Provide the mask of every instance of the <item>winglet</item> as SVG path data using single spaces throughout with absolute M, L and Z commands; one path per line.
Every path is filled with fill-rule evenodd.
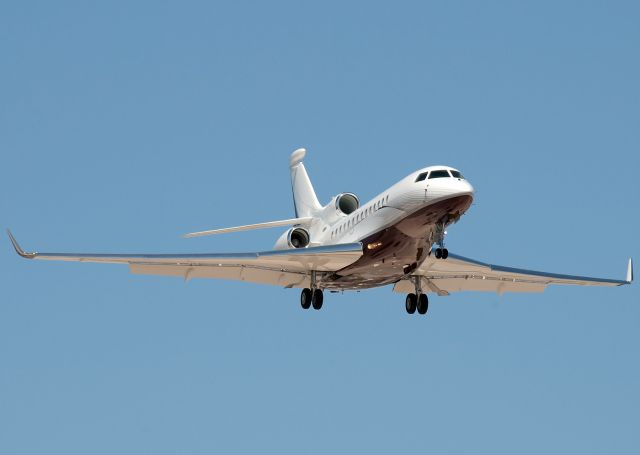
M 35 258 L 37 254 L 38 253 L 29 253 L 24 251 L 20 246 L 17 241 L 14 237 L 9 229 L 7 229 L 7 233 L 17 254 L 24 258 L 31 259 Z
M 626 278 L 627 283 L 631 283 L 633 280 L 633 265 L 632 258 L 629 258 L 628 265 L 627 273 Z

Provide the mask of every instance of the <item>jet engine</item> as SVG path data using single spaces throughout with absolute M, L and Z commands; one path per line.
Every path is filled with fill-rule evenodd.
M 354 193 L 341 193 L 331 199 L 331 201 L 325 206 L 323 208 L 321 217 L 326 223 L 331 224 L 337 221 L 337 220 L 354 212 L 360 207 L 360 202 L 358 198 Z
M 305 248 L 309 245 L 310 241 L 310 235 L 308 231 L 304 228 L 300 227 L 294 227 L 285 232 L 278 240 L 275 245 L 275 249 L 284 249 Z
M 341 193 L 335 197 L 335 205 L 336 211 L 343 214 L 348 215 L 352 213 L 357 210 L 360 206 L 360 202 L 358 198 L 355 194 L 351 193 Z

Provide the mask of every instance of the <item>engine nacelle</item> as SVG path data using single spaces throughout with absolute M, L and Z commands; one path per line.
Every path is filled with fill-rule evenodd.
M 310 235 L 308 231 L 304 228 L 300 227 L 294 227 L 285 232 L 278 240 L 275 245 L 274 249 L 284 249 L 305 248 L 309 245 L 310 241 Z
M 341 193 L 335 197 L 335 207 L 337 212 L 347 215 L 351 214 L 355 211 L 360 207 L 360 203 L 359 199 L 355 194 L 351 193 Z
M 334 197 L 323 209 L 322 218 L 326 223 L 331 224 L 338 220 L 340 218 L 348 215 L 357 210 L 360 206 L 360 202 L 357 196 L 352 193 L 341 193 Z

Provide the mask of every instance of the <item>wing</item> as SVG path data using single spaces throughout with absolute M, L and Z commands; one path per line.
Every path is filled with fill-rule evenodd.
M 359 259 L 363 253 L 361 243 L 355 243 L 285 250 L 275 250 L 262 252 L 219 254 L 104 254 L 50 253 L 26 252 L 21 248 L 12 234 L 8 231 L 9 236 L 16 251 L 21 256 L 28 259 L 105 263 L 128 264 L 132 273 L 153 275 L 178 276 L 185 279 L 198 278 L 213 278 L 228 279 L 290 287 L 309 287 L 309 271 L 335 271 L 343 268 Z
M 306 217 L 302 218 L 298 218 L 260 223 L 255 224 L 232 227 L 196 232 L 186 234 L 182 237 L 189 238 L 235 232 L 262 229 L 294 225 L 299 225 L 308 226 L 314 219 L 310 217 Z
M 559 274 L 507 267 L 485 263 L 450 253 L 447 260 L 438 260 L 431 256 L 413 274 L 422 277 L 422 288 L 424 292 L 433 292 L 443 296 L 452 292 L 469 291 L 486 291 L 501 294 L 505 292 L 542 292 L 549 284 L 600 286 L 616 286 L 628 284 L 633 280 L 632 260 L 629 259 L 626 280 L 618 280 Z M 395 284 L 394 291 L 405 293 L 414 292 L 414 284 L 406 279 Z

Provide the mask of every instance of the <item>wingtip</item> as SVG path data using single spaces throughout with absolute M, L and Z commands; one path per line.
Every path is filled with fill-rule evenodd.
M 633 281 L 633 263 L 632 258 L 629 258 L 627 271 L 626 280 L 627 283 L 632 283 Z
M 34 258 L 37 254 L 38 253 L 28 253 L 23 250 L 20 246 L 15 238 L 9 229 L 5 229 L 8 235 L 17 254 L 24 258 L 30 259 Z

